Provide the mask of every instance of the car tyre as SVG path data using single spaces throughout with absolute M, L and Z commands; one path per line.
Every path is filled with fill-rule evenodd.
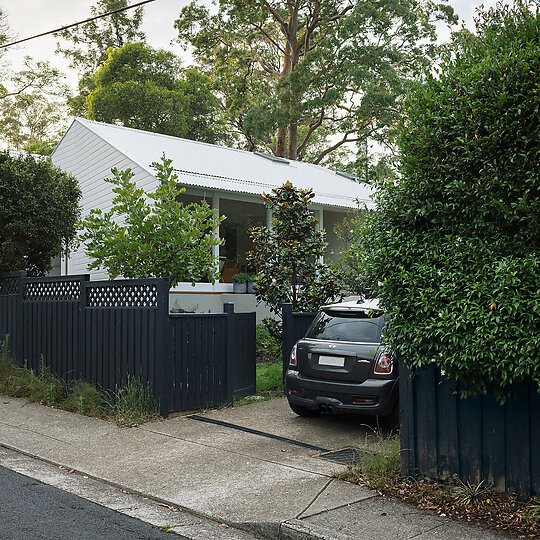
M 312 417 L 320 415 L 320 410 L 318 409 L 310 409 L 310 408 L 292 403 L 289 400 L 289 405 L 292 411 L 298 415 L 302 417 Z

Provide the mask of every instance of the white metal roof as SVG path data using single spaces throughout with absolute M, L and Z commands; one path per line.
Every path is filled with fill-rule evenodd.
M 282 160 L 245 151 L 164 135 L 84 119 L 76 118 L 72 123 L 80 123 L 136 163 L 143 169 L 153 175 L 152 162 L 159 161 L 163 154 L 172 161 L 178 175 L 180 184 L 194 186 L 227 192 L 235 192 L 259 195 L 266 193 L 288 181 L 298 188 L 305 189 L 312 188 L 315 194 L 312 202 L 327 206 L 357 208 L 356 200 L 373 207 L 371 199 L 372 191 L 370 186 L 339 175 L 333 171 L 320 166 L 296 161 Z M 69 131 L 64 137 L 68 137 Z

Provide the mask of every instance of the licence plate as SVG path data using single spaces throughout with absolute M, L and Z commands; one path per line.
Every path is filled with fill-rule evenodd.
M 320 357 L 319 355 L 319 365 L 332 366 L 340 367 L 344 367 L 345 359 L 344 357 L 325 356 L 321 355 Z

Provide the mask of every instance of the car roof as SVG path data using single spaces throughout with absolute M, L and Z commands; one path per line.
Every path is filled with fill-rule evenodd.
M 381 311 L 379 307 L 379 299 L 370 299 L 366 300 L 362 299 L 350 301 L 333 304 L 325 305 L 319 309 L 327 311 L 329 310 L 342 311 L 367 311 L 374 310 Z

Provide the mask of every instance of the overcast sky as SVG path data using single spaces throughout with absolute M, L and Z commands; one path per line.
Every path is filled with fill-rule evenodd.
M 19 39 L 27 37 L 83 20 L 90 16 L 90 6 L 96 3 L 96 0 L 0 0 L 0 6 L 7 14 L 12 33 Z M 143 29 L 148 37 L 148 43 L 155 48 L 169 48 L 179 55 L 183 54 L 178 44 L 170 44 L 176 36 L 173 24 L 181 9 L 190 0 L 157 0 L 144 7 Z M 66 81 L 72 85 L 76 85 L 77 75 L 69 70 L 66 62 L 61 54 L 55 54 L 56 40 L 51 34 L 8 49 L 2 60 L 14 70 L 21 68 L 25 55 L 29 55 L 38 60 L 47 60 L 64 72 L 67 77 Z M 463 21 L 473 30 L 473 18 L 476 8 L 483 3 L 486 8 L 495 4 L 495 0 L 451 0 L 450 3 Z M 449 34 L 448 29 L 441 25 L 439 32 L 441 41 L 447 41 Z M 130 1 L 135 4 L 136 0 Z

